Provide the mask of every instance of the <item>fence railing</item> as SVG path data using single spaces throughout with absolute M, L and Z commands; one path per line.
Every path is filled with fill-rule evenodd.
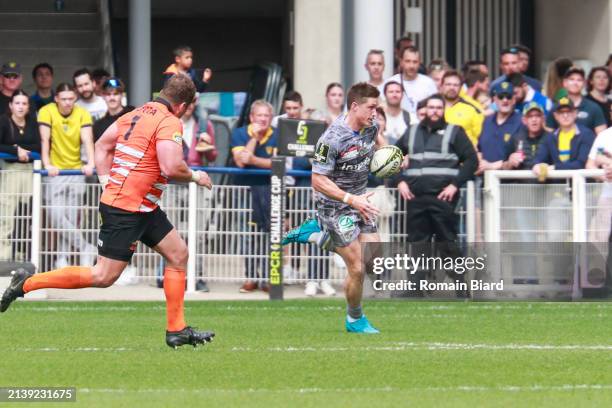
M 561 242 L 605 242 L 610 229 L 604 222 L 611 215 L 610 200 L 602 194 L 602 184 L 588 181 L 589 177 L 601 176 L 603 171 L 552 172 L 548 175 L 553 179 L 566 180 L 565 184 L 503 184 L 506 179 L 533 179 L 532 172 L 487 172 L 484 193 L 471 182 L 462 192 L 461 204 L 457 210 L 460 221 L 460 239 L 466 242 L 546 242 L 552 239 Z M 23 261 L 30 261 L 43 271 L 64 263 L 73 264 L 94 263 L 98 230 L 98 205 L 101 189 L 97 183 L 88 181 L 77 171 L 62 172 L 62 176 L 50 178 L 35 165 L 34 169 L 10 167 L 0 170 L 0 257 Z M 194 291 L 196 278 L 212 281 L 243 281 L 246 276 L 265 279 L 267 268 L 268 234 L 253 228 L 249 186 L 217 185 L 210 191 L 191 184 L 169 184 L 160 205 L 189 246 L 188 289 Z M 339 261 L 329 254 L 311 245 L 291 245 L 285 252 L 286 263 L 298 271 L 295 281 L 328 279 L 338 282 L 344 279 L 345 271 Z M 405 203 L 395 189 L 380 188 L 375 191 L 379 202 L 387 204 L 377 222 L 384 241 L 404 241 L 407 235 Z M 287 187 L 286 226 L 296 225 L 315 213 L 310 187 Z M 140 279 L 155 279 L 161 271 L 161 257 L 140 243 L 131 263 Z M 245 173 L 239 169 L 205 168 L 211 172 Z M 309 172 L 292 171 L 288 174 L 305 177 Z M 270 174 L 265 170 L 251 170 L 249 174 Z M 484 206 L 479 204 L 482 193 Z
M 555 294 L 566 297 L 579 298 L 583 289 L 601 288 L 606 282 L 606 260 L 609 250 L 608 238 L 611 230 L 612 214 L 612 185 L 598 182 L 593 179 L 603 176 L 603 170 L 555 170 L 548 173 L 547 184 L 538 184 L 532 171 L 490 171 L 485 174 L 484 205 L 484 235 L 489 251 L 494 257 L 489 259 L 494 280 L 503 280 L 507 283 L 504 289 L 520 295 L 525 292 Z

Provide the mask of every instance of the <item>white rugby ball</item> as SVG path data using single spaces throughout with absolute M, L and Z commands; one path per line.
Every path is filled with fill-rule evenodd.
M 388 145 L 380 148 L 374 153 L 370 166 L 370 172 L 377 177 L 384 178 L 393 176 L 399 173 L 402 161 L 403 161 L 403 154 L 398 146 Z

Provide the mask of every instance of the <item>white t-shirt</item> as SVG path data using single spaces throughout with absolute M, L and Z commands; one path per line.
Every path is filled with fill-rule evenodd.
M 279 119 L 283 118 L 287 118 L 287 114 L 285 113 L 274 117 L 273 118 L 271 122 L 271 126 L 274 128 L 277 128 L 278 126 Z
M 386 121 L 385 132 L 384 134 L 387 140 L 390 145 L 394 145 L 404 133 L 408 127 L 404 120 L 404 114 L 400 111 L 399 115 L 393 116 L 387 112 L 386 117 Z
M 92 117 L 92 119 L 94 122 L 101 118 L 105 115 L 107 111 L 107 107 L 106 103 L 103 98 L 97 95 L 94 95 L 91 101 L 87 102 L 82 99 L 77 100 L 76 104 L 82 107 L 88 111 Z
M 608 129 L 600 133 L 596 138 L 590 151 L 589 155 L 589 159 L 596 160 L 598 154 L 598 150 L 602 147 L 605 152 L 612 154 L 612 128 L 608 128 Z M 606 181 L 603 187 L 601 196 L 607 198 L 612 198 L 612 182 Z
M 401 103 L 401 108 L 411 113 L 416 113 L 416 110 L 418 102 L 438 92 L 434 81 L 428 76 L 421 74 L 417 74 L 417 77 L 413 80 L 408 80 L 401 74 L 396 74 L 386 80 L 385 83 L 392 81 L 400 83 L 402 77 L 403 79 L 403 83 L 404 91 Z
M 189 149 L 190 148 L 193 141 L 193 136 L 194 128 L 196 124 L 195 120 L 192 115 L 189 119 L 185 120 L 181 117 L 181 122 L 183 126 L 183 140 Z

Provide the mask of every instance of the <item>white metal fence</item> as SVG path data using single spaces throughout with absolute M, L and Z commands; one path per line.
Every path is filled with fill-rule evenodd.
M 551 172 L 549 177 L 561 180 L 562 184 L 502 184 L 506 179 L 533 179 L 531 172 L 487 172 L 484 194 L 484 209 L 477 204 L 480 191 L 471 182 L 463 193 L 459 209 L 461 239 L 468 242 L 606 242 L 610 229 L 611 199 L 602 195 L 602 184 L 589 181 L 587 177 L 602 175 L 601 171 Z M 98 229 L 98 203 L 101 190 L 97 183 L 87 182 L 83 176 L 59 176 L 54 179 L 33 175 L 30 168 L 17 169 L 10 166 L 0 171 L 0 232 L 0 247 L 4 252 L 0 257 L 22 261 L 30 260 L 41 270 L 48 270 L 62 264 L 86 264 L 94 261 Z M 171 184 L 166 191 L 161 205 L 181 235 L 187 240 L 191 256 L 188 267 L 188 288 L 194 290 L 196 278 L 214 281 L 243 281 L 247 275 L 264 277 L 267 270 L 267 233 L 255 230 L 252 224 L 249 187 L 221 185 L 209 191 L 192 183 L 188 185 Z M 299 281 L 327 279 L 341 281 L 346 273 L 330 255 L 311 245 L 292 245 L 286 251 L 286 263 L 299 272 L 294 278 Z M 403 201 L 396 190 L 379 188 L 374 199 L 382 211 L 378 224 L 383 240 L 400 242 L 406 240 L 406 212 Z M 287 197 L 287 226 L 297 225 L 309 216 L 314 216 L 310 187 L 289 187 Z M 139 278 L 152 280 L 161 272 L 161 257 L 140 243 L 132 262 Z
M 490 171 L 485 174 L 484 206 L 485 222 L 485 243 L 501 243 L 492 252 L 496 259 L 490 259 L 495 280 L 503 280 L 507 283 L 505 288 L 511 292 L 538 292 L 576 297 L 580 297 L 580 290 L 602 287 L 606 268 L 605 263 L 609 248 L 608 239 L 611 230 L 612 214 L 612 196 L 607 195 L 611 187 L 593 179 L 603 176 L 603 170 L 549 171 L 547 184 L 537 183 L 531 171 Z M 594 270 L 597 274 L 597 279 L 593 279 Z

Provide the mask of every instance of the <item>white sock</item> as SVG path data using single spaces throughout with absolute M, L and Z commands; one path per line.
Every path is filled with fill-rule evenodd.
M 322 234 L 322 232 L 317 232 L 313 233 L 309 236 L 308 241 L 310 243 L 319 244 L 319 239 L 321 238 Z

